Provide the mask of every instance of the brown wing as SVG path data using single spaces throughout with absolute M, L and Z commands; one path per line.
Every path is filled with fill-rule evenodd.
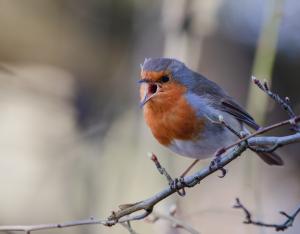
M 192 91 L 196 94 L 200 96 L 205 96 L 213 100 L 213 104 L 215 108 L 228 113 L 232 115 L 237 119 L 246 124 L 252 128 L 256 130 L 260 127 L 259 126 L 251 116 L 239 105 L 222 89 L 215 83 L 214 82 L 207 79 L 201 75 L 197 73 L 194 73 L 194 78 L 196 82 L 193 83 Z
M 241 121 L 246 124 L 252 128 L 256 130 L 259 129 L 259 126 L 251 116 L 241 107 L 233 101 L 229 99 L 224 98 L 222 99 L 221 100 L 221 110 L 222 110 L 232 115 L 237 119 Z

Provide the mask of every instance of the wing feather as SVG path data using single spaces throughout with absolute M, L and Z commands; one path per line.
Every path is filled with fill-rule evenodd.
M 256 130 L 259 129 L 259 126 L 251 116 L 241 107 L 233 101 L 229 99 L 221 99 L 221 109 L 226 112 L 232 115 L 237 119 L 243 122 L 252 128 Z
M 255 121 L 240 105 L 236 103 L 232 97 L 231 97 L 222 89 L 215 83 L 207 79 L 198 73 L 194 73 L 192 85 L 192 92 L 199 96 L 204 96 L 211 100 L 211 104 L 215 108 L 219 110 L 230 114 L 240 121 L 246 124 L 255 130 L 259 129 L 259 125 Z M 284 164 L 281 158 L 277 154 L 273 153 L 257 153 L 264 161 L 270 165 L 282 165 Z
M 256 130 L 260 127 L 251 116 L 249 113 L 248 113 L 238 104 L 222 89 L 214 82 L 209 80 L 203 76 L 197 73 L 194 73 L 194 78 L 196 82 L 193 83 L 192 91 L 196 94 L 200 96 L 205 96 L 214 101 L 212 103 L 215 108 L 230 114 L 240 121 L 246 124 L 252 128 Z

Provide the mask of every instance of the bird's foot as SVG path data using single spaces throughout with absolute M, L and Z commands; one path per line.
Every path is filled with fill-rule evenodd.
M 215 156 L 211 162 L 210 163 L 210 167 L 209 165 L 210 170 L 212 170 L 217 169 L 220 165 L 220 159 L 221 161 L 220 156 Z
M 223 168 L 224 167 L 220 164 L 221 160 L 221 156 L 217 155 L 219 156 L 216 156 L 210 163 L 210 167 L 209 165 L 210 170 L 220 170 L 222 174 L 219 176 L 217 177 L 221 178 L 225 177 L 227 173 L 227 170 Z
M 184 187 L 181 186 L 186 184 L 185 183 L 185 182 L 183 177 L 178 177 L 180 178 L 176 178 L 169 182 L 170 189 L 172 190 L 176 190 L 177 194 L 181 196 L 185 196 L 186 194 Z

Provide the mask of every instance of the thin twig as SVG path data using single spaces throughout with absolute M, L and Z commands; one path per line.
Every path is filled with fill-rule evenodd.
M 129 230 L 127 231 L 131 234 L 139 234 L 134 230 L 133 229 L 130 222 L 129 221 L 125 223 L 121 223 L 122 226 L 127 230 Z
M 172 177 L 169 174 L 165 168 L 161 166 L 161 164 L 158 159 L 156 155 L 153 153 L 148 153 L 149 158 L 153 161 L 157 169 L 161 175 L 165 176 L 165 177 L 167 180 L 170 185 L 173 181 Z
M 243 137 L 242 134 L 238 132 L 234 129 L 228 124 L 224 121 L 224 119 L 222 115 L 219 115 L 219 123 L 225 127 L 226 128 L 232 133 L 240 139 L 244 138 Z
M 199 162 L 199 159 L 195 159 L 187 168 L 180 176 L 181 177 L 185 177 L 190 170 Z
M 256 78 L 257 77 L 252 76 L 252 80 L 257 87 L 259 88 L 264 92 L 272 99 L 277 103 L 278 103 L 281 108 L 285 111 L 286 111 L 290 119 L 294 119 L 296 116 L 295 112 L 294 112 L 290 103 L 290 98 L 288 97 L 283 98 L 278 95 L 278 94 L 271 91 L 268 84 L 266 80 L 263 82 L 262 82 Z M 292 125 L 292 129 L 296 131 L 300 131 L 300 126 L 295 123 L 297 122 L 292 122 L 291 125 Z
M 267 127 L 260 128 L 260 129 L 246 136 L 232 144 L 226 147 L 222 148 L 217 151 L 216 155 L 218 155 L 222 154 L 233 147 L 241 143 L 242 142 L 247 141 L 247 140 L 256 136 L 264 133 L 279 127 L 290 124 L 296 123 L 300 121 L 300 114 L 292 119 L 290 119 L 274 124 Z
M 29 233 L 34 231 L 43 230 L 47 230 L 60 228 L 64 228 L 76 226 L 97 224 L 108 225 L 107 220 L 103 219 L 104 220 L 97 220 L 92 217 L 89 219 L 79 220 L 61 223 L 55 224 L 49 224 L 29 225 L 18 225 L 4 226 L 0 226 L 0 231 L 22 231 L 26 233 Z
M 253 220 L 252 215 L 248 209 L 240 202 L 239 198 L 236 198 L 236 203 L 234 206 L 234 208 L 241 209 L 244 211 L 245 215 L 245 219 L 244 223 L 246 224 L 250 224 L 258 226 L 273 228 L 277 231 L 283 231 L 287 229 L 292 226 L 294 221 L 296 217 L 300 212 L 300 206 L 296 209 L 292 215 L 289 215 L 283 211 L 279 212 L 282 215 L 286 217 L 286 219 L 283 223 L 279 224 L 271 223 L 266 223 L 259 221 L 257 221 Z
M 295 117 L 296 117 L 296 115 L 292 109 L 291 105 L 290 104 L 290 100 L 288 97 L 282 98 L 277 94 L 272 92 L 269 87 L 267 81 L 262 82 L 254 76 L 252 76 L 252 80 L 254 83 L 256 85 L 271 98 L 280 105 L 281 108 L 286 111 L 291 119 Z
M 182 181 L 182 177 L 173 179 L 172 178 L 164 167 L 162 167 L 160 162 L 159 161 L 157 157 L 154 153 L 148 153 L 148 155 L 153 162 L 154 162 L 156 167 L 160 174 L 164 175 L 168 181 L 168 185 L 169 184 L 171 188 L 173 188 L 177 190 L 178 195 L 183 196 L 185 196 L 186 193 L 184 188 L 178 189 L 177 186 L 178 182 Z
M 174 228 L 180 228 L 186 230 L 188 233 L 193 234 L 200 234 L 200 232 L 195 229 L 189 224 L 177 218 L 176 218 L 172 215 L 168 215 L 160 213 L 155 211 L 156 212 L 152 212 L 151 217 L 146 221 L 155 223 L 156 221 L 161 219 L 166 220 L 170 222 Z

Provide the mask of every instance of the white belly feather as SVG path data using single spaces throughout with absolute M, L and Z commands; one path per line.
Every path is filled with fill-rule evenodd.
M 221 134 L 213 134 L 209 132 L 206 132 L 208 133 L 202 135 L 202 137 L 198 140 L 194 141 L 188 140 L 190 141 L 184 140 L 173 140 L 169 147 L 170 150 L 180 155 L 198 159 L 202 159 L 210 157 L 219 149 L 228 145 L 236 141 L 237 137 L 227 130 L 224 130 L 225 132 Z

